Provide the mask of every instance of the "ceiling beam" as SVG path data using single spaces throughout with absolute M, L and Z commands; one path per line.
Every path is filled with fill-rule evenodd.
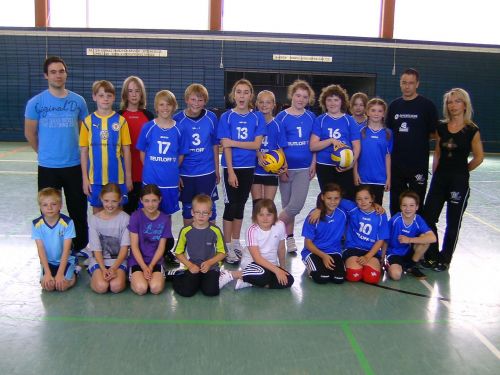
M 45 27 L 50 26 L 49 17 L 48 19 L 49 11 L 49 6 L 50 0 L 34 0 L 35 6 L 35 27 Z
M 223 0 L 210 0 L 209 26 L 209 30 L 212 31 L 222 31 L 223 9 Z
M 381 0 L 381 9 L 380 22 L 379 37 L 386 39 L 393 39 L 394 28 L 395 10 L 395 6 L 396 0 Z

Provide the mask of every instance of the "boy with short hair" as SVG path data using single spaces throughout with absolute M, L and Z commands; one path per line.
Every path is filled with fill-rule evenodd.
M 174 276 L 173 285 L 174 290 L 179 294 L 186 297 L 191 297 L 200 289 L 205 296 L 215 296 L 219 295 L 219 281 L 221 261 L 226 257 L 226 250 L 222 232 L 220 228 L 209 222 L 211 213 L 212 202 L 211 197 L 207 195 L 196 195 L 192 202 L 192 212 L 193 220 L 192 224 L 185 226 L 181 229 L 176 247 L 174 253 L 179 260 L 185 267 L 185 271 Z
M 420 215 L 416 213 L 419 207 L 420 200 L 418 194 L 413 191 L 406 191 L 401 194 L 399 199 L 400 205 L 400 212 L 391 217 L 389 222 L 390 232 L 390 239 L 383 244 L 382 253 L 382 259 L 386 258 L 386 268 L 391 279 L 396 280 L 400 280 L 403 270 L 419 279 L 425 279 L 426 277 L 418 268 L 417 264 L 429 247 L 430 243 L 436 242 L 436 237 L 432 231 Z
M 102 204 L 99 198 L 99 194 L 103 186 L 109 183 L 115 183 L 119 185 L 122 193 L 122 204 L 126 203 L 127 192 L 133 189 L 131 170 L 131 156 L 130 147 L 131 141 L 127 121 L 112 109 L 115 98 L 115 89 L 110 81 L 101 80 L 94 82 L 92 87 L 93 99 L 96 103 L 98 110 L 86 117 L 81 128 L 79 143 L 81 150 L 81 164 L 83 183 L 83 189 L 93 209 L 94 214 L 102 210 Z
M 218 120 L 215 114 L 204 108 L 209 98 L 207 89 L 203 85 L 195 83 L 188 86 L 185 91 L 184 98 L 186 105 L 186 109 L 176 114 L 173 118 L 179 125 L 190 141 L 189 146 L 189 153 L 185 155 L 180 171 L 181 180 L 183 185 L 179 199 L 182 203 L 182 213 L 185 225 L 191 224 L 193 220 L 191 202 L 196 195 L 201 194 L 209 195 L 212 200 L 212 214 L 209 221 L 215 222 L 216 215 L 215 202 L 218 198 L 217 185 L 220 181 L 219 164 L 219 143 L 217 137 L 217 130 Z
M 41 266 L 41 275 L 40 282 L 43 289 L 49 291 L 64 291 L 72 287 L 76 282 L 76 258 L 71 255 L 71 250 L 72 240 L 76 235 L 73 221 L 68 217 L 60 213 L 62 205 L 62 196 L 61 191 L 53 188 L 44 188 L 38 194 L 38 202 L 42 215 L 32 221 L 32 237 L 35 241 L 37 248 Z

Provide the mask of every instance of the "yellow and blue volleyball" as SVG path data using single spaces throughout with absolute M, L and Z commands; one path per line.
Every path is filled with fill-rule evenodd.
M 264 170 L 269 173 L 278 173 L 279 171 L 282 167 L 284 165 L 285 159 L 284 153 L 280 150 L 273 150 L 266 153 L 263 156 L 264 160 L 266 163 L 263 167 Z
M 351 167 L 354 161 L 354 155 L 352 149 L 346 145 L 340 146 L 333 146 L 333 151 L 331 155 L 331 158 L 335 167 L 347 168 Z

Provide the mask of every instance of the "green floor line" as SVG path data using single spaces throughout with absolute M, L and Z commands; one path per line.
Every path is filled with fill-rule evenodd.
M 352 348 L 357 358 L 359 363 L 363 370 L 366 375 L 375 375 L 375 374 L 370 365 L 364 353 L 359 345 L 350 328 L 349 324 L 341 324 L 342 329 Z
M 446 324 L 450 322 L 449 320 L 437 320 L 433 321 L 423 320 L 222 320 L 188 319 L 138 319 L 105 317 L 80 317 L 60 316 L 38 317 L 22 317 L 0 316 L 0 320 L 32 321 L 49 322 L 91 323 L 98 324 L 131 324 L 154 325 L 197 325 L 220 326 L 254 326 L 271 325 L 312 326 L 357 325 L 410 325 L 433 324 Z

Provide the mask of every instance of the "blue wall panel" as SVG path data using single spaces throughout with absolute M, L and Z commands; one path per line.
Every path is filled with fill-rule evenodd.
M 209 107 L 225 107 L 224 70 L 327 73 L 367 74 L 376 76 L 376 94 L 389 101 L 400 95 L 399 86 L 399 74 L 406 67 L 416 67 L 421 73 L 420 93 L 432 99 L 441 111 L 443 93 L 453 87 L 464 87 L 471 95 L 475 111 L 475 119 L 481 128 L 486 150 L 500 152 L 500 126 L 496 109 L 500 99 L 500 49 L 467 45 L 407 43 L 401 44 L 375 39 L 349 38 L 326 38 L 269 34 L 169 32 L 162 34 L 157 31 L 149 38 L 144 32 L 95 30 L 56 29 L 48 33 L 31 28 L 0 29 L 0 79 L 4 88 L 0 93 L 0 140 L 23 140 L 23 120 L 25 103 L 32 96 L 46 88 L 46 82 L 43 77 L 42 66 L 46 54 L 63 56 L 69 67 L 68 88 L 82 95 L 87 99 L 90 111 L 95 108 L 91 98 L 91 85 L 94 80 L 107 79 L 114 83 L 118 91 L 117 106 L 122 82 L 128 76 L 133 74 L 142 77 L 147 87 L 149 108 L 153 108 L 153 97 L 158 90 L 168 88 L 174 92 L 182 109 L 184 88 L 193 81 L 206 84 L 210 94 Z M 144 57 L 107 57 L 86 55 L 86 48 L 167 49 L 168 58 Z M 332 63 L 292 61 L 273 61 L 272 54 L 278 54 L 334 57 Z M 396 74 L 392 75 L 394 45 L 400 47 L 396 49 Z

